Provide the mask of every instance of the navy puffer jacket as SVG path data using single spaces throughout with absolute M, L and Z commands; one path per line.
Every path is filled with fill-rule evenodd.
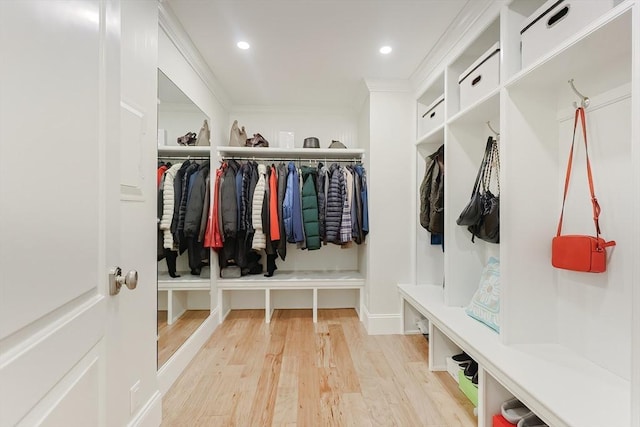
M 331 165 L 329 173 L 330 179 L 327 194 L 325 220 L 325 224 L 326 240 L 329 242 L 340 243 L 340 227 L 342 219 L 345 191 L 344 176 L 339 166 L 335 163 Z

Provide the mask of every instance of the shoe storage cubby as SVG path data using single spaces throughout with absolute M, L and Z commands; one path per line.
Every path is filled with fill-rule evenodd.
M 462 37 L 424 80 L 420 93 L 416 93 L 418 122 L 428 105 L 442 94 L 445 100 L 443 124 L 426 132 L 417 125 L 415 155 L 417 204 L 427 156 L 445 144 L 445 225 L 444 248 L 430 244 L 430 234 L 421 227 L 416 209 L 415 284 L 399 285 L 406 331 L 416 312 L 430 321 L 430 369 L 446 371 L 446 357 L 464 350 L 479 362 L 478 426 L 492 426 L 492 416 L 500 412 L 500 403 L 515 396 L 550 426 L 640 426 L 640 294 L 638 290 L 640 249 L 640 120 L 640 7 L 636 1 L 609 1 L 605 12 L 581 22 L 537 58 L 523 62 L 521 56 L 521 32 L 526 22 L 545 5 L 545 1 L 514 0 L 486 10 L 466 37 Z M 576 103 L 580 105 L 584 95 L 589 98 L 586 115 L 589 152 L 597 198 L 601 207 L 600 222 L 602 237 L 618 243 L 608 250 L 607 273 L 583 273 L 554 269 L 551 264 L 551 243 L 558 225 Z M 472 240 L 468 230 L 455 222 L 468 202 L 488 136 L 498 137 L 500 156 L 500 244 Z M 569 193 L 565 208 L 563 234 L 595 234 L 582 138 L 577 138 Z M 490 256 L 500 261 L 500 333 L 495 332 L 467 315 L 464 310 L 478 288 L 480 275 Z M 500 49 L 498 84 L 470 102 L 460 103 L 459 76 L 497 43 Z

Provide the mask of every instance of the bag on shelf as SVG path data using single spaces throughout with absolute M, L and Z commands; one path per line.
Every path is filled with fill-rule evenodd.
M 200 146 L 209 146 L 210 144 L 210 131 L 208 123 L 206 119 L 205 119 L 203 124 L 198 134 L 195 145 Z
M 196 144 L 197 137 L 195 132 L 189 132 L 183 136 L 178 137 L 177 139 L 177 143 L 182 146 L 192 146 Z
M 472 242 L 477 237 L 491 243 L 499 243 L 499 154 L 497 142 L 490 136 L 487 141 L 483 158 L 475 181 L 470 200 L 461 213 L 456 221 L 458 225 L 467 226 L 468 230 L 472 235 Z M 498 187 L 498 194 L 494 195 L 489 189 L 491 178 L 495 170 Z
M 269 147 L 269 143 L 268 142 L 263 136 L 258 133 L 254 134 L 253 138 L 246 139 L 246 141 L 245 145 L 248 147 Z
M 229 146 L 241 147 L 245 145 L 247 139 L 247 135 L 244 126 L 239 127 L 237 120 L 234 120 L 230 131 L 230 135 Z
M 556 268 L 582 272 L 589 272 L 598 273 L 606 271 L 606 248 L 615 245 L 615 241 L 607 241 L 600 237 L 599 216 L 601 210 L 595 195 L 591 168 L 588 153 L 586 127 L 584 109 L 580 107 L 576 109 L 572 143 L 570 151 L 565 181 L 562 208 L 556 235 L 552 240 L 552 265 Z M 586 157 L 587 174 L 593 210 L 593 217 L 597 236 L 581 235 L 561 235 L 565 202 L 569 186 L 577 125 L 579 120 L 581 121 Z

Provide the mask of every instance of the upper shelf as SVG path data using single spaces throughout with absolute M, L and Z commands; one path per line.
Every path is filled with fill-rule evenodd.
M 596 93 L 627 83 L 631 80 L 631 65 L 632 51 L 630 38 L 632 16 L 631 5 L 627 4 L 613 9 L 537 61 L 515 75 L 505 85 L 511 92 L 521 88 L 528 92 L 536 92 L 542 89 L 553 91 L 567 91 L 568 87 L 567 83 L 570 78 L 575 78 L 576 84 L 586 95 Z
M 212 147 L 206 146 L 158 146 L 158 155 L 161 156 L 210 156 L 210 148 Z
M 267 159 L 277 157 L 285 157 L 293 159 L 307 159 L 311 158 L 316 159 L 320 158 L 335 159 L 351 159 L 353 158 L 360 159 L 364 158 L 365 150 L 358 148 L 354 149 L 346 148 L 348 149 L 310 148 L 292 148 L 264 147 L 241 147 L 219 146 L 216 148 L 219 157 L 242 157 L 244 158 L 251 157 Z

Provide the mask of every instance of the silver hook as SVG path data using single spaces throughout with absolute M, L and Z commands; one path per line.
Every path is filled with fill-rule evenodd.
M 581 99 L 581 100 L 580 104 L 583 109 L 585 109 L 589 106 L 590 102 L 590 99 L 586 96 L 582 95 L 576 88 L 574 84 L 574 80 L 573 78 L 568 81 L 572 89 Z M 576 102 L 573 103 L 574 108 L 578 108 L 578 106 Z
M 497 139 L 500 137 L 500 133 L 495 130 L 491 125 L 490 121 L 487 121 L 486 123 L 490 130 L 495 134 Z

